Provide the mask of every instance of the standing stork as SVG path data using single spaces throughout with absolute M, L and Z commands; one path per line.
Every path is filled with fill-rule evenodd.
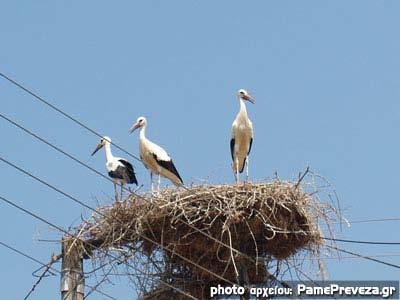
M 171 158 L 164 149 L 147 139 L 145 135 L 146 125 L 147 127 L 147 121 L 145 117 L 139 117 L 130 129 L 129 132 L 131 133 L 140 127 L 139 149 L 140 151 L 140 157 L 145 167 L 150 170 L 151 184 L 151 189 L 153 192 L 153 174 L 158 175 L 158 191 L 160 187 L 160 176 L 168 178 L 171 182 L 177 186 L 183 186 L 183 181 L 180 176 Z
M 111 139 L 105 135 L 100 141 L 95 150 L 93 151 L 92 156 L 99 150 L 105 146 L 106 160 L 106 167 L 108 171 L 108 174 L 112 179 L 114 183 L 114 187 L 116 200 L 118 199 L 117 189 L 116 187 L 118 183 L 121 185 L 121 199 L 122 201 L 123 188 L 125 184 L 134 184 L 138 185 L 137 181 L 133 167 L 127 160 L 117 157 L 113 157 L 111 150 Z
M 244 165 L 246 164 L 246 181 L 249 177 L 248 158 L 252 145 L 253 139 L 253 127 L 252 123 L 248 117 L 246 108 L 245 101 L 254 102 L 253 98 L 249 95 L 247 91 L 243 89 L 240 89 L 237 94 L 240 104 L 240 109 L 232 125 L 232 137 L 230 143 L 231 154 L 233 162 L 233 169 L 235 174 L 236 182 L 239 183 L 239 173 L 242 173 L 244 169 Z

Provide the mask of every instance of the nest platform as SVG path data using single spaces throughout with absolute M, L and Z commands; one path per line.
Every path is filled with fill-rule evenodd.
M 208 185 L 192 187 L 188 189 L 166 189 L 159 192 L 140 195 L 131 194 L 126 200 L 98 209 L 102 213 L 93 215 L 91 219 L 85 221 L 79 229 L 80 235 L 94 247 L 84 247 L 88 257 L 95 258 L 95 247 L 118 253 L 123 252 L 127 260 L 136 260 L 138 269 L 143 267 L 144 262 L 152 265 L 151 272 L 146 273 L 152 284 L 140 289 L 143 299 L 189 299 L 157 280 L 161 280 L 199 299 L 208 299 L 209 287 L 218 284 L 227 286 L 231 283 L 250 284 L 266 283 L 271 275 L 268 270 L 268 261 L 273 260 L 285 260 L 302 251 L 318 252 L 323 243 L 323 236 L 318 226 L 320 218 L 326 218 L 331 208 L 318 202 L 312 193 L 305 192 L 299 184 L 275 180 L 270 182 L 250 183 L 235 185 Z

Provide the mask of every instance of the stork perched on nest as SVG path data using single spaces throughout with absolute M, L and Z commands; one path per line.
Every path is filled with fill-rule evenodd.
M 158 174 L 158 191 L 160 187 L 160 175 L 167 178 L 174 184 L 177 186 L 183 186 L 183 181 L 180 176 L 171 158 L 164 149 L 147 139 L 145 135 L 146 125 L 147 127 L 147 121 L 145 117 L 139 117 L 136 122 L 129 131 L 131 133 L 140 127 L 139 149 L 140 147 L 140 157 L 143 163 L 148 170 L 149 168 L 151 179 L 151 189 L 153 192 L 153 174 Z
M 121 199 L 122 201 L 123 188 L 125 184 L 138 184 L 133 167 L 127 160 L 117 157 L 113 157 L 111 150 L 111 139 L 106 136 L 101 138 L 100 142 L 97 146 L 95 150 L 93 151 L 92 156 L 99 150 L 105 146 L 106 160 L 106 167 L 108 171 L 108 175 L 113 179 L 116 200 L 118 199 L 118 195 L 116 185 L 119 183 L 121 186 Z
M 253 138 L 253 127 L 252 123 L 248 117 L 246 108 L 245 101 L 254 102 L 253 98 L 249 95 L 247 91 L 243 89 L 240 89 L 237 94 L 240 104 L 240 109 L 232 125 L 232 137 L 230 143 L 231 154 L 233 162 L 233 169 L 235 174 L 236 182 L 239 183 L 239 173 L 243 172 L 246 163 L 246 178 L 248 181 L 249 173 L 248 162 L 248 157 L 252 146 Z

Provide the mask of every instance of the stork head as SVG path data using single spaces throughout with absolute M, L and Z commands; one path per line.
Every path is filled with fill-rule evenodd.
M 137 119 L 137 120 L 132 126 L 129 130 L 129 133 L 131 133 L 135 131 L 136 129 L 144 127 L 147 123 L 147 121 L 145 117 L 142 116 Z
M 103 137 L 102 137 L 99 143 L 94 151 L 93 150 L 92 156 L 99 150 L 107 144 L 110 144 L 111 143 L 111 139 L 109 137 L 105 136 Z
M 237 94 L 238 98 L 243 100 L 248 101 L 254 104 L 254 100 L 252 96 L 250 96 L 248 92 L 246 90 L 242 89 L 241 89 L 239 90 L 238 90 Z

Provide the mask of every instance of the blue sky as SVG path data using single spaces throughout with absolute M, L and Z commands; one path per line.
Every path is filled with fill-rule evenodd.
M 224 1 L 83 1 L 1 1 L 0 6 L 0 71 L 6 73 L 98 131 L 105 134 L 134 154 L 138 154 L 138 134 L 128 135 L 127 131 L 139 115 L 148 117 L 147 136 L 167 149 L 186 183 L 207 181 L 211 183 L 232 182 L 229 147 L 230 127 L 239 107 L 234 93 L 240 88 L 246 88 L 256 98 L 256 104 L 247 106 L 256 131 L 250 162 L 250 172 L 252 180 L 263 180 L 278 172 L 282 178 L 291 179 L 307 166 L 328 178 L 335 186 L 348 220 L 393 217 L 399 216 L 398 188 L 400 143 L 398 137 L 400 117 L 400 43 L 398 36 L 400 3 L 396 1 L 231 1 Z M 0 154 L 90 204 L 109 203 L 113 190 L 112 184 L 91 173 L 0 120 L 2 140 Z M 105 153 L 89 157 L 99 139 L 56 114 L 4 80 L 0 80 L 1 113 L 14 119 L 105 173 Z M 90 212 L 18 173 L 4 164 L 0 164 L 1 194 L 63 227 L 79 224 L 81 215 L 88 216 Z M 37 239 L 59 239 L 60 233 L 0 203 L 1 239 L 44 261 L 48 261 L 52 252 L 59 253 L 59 245 L 41 242 Z M 22 299 L 35 281 L 31 274 L 38 266 L 0 247 L 2 292 L 5 299 Z M 327 260 L 327 273 L 330 279 L 399 279 L 399 270 L 358 259 Z M 399 241 L 398 222 L 356 224 L 337 233 L 339 237 L 364 240 Z M 398 247 L 346 244 L 342 248 L 370 255 L 400 254 Z M 30 299 L 46 299 L 58 296 L 59 278 L 52 277 L 44 280 Z M 134 293 L 123 279 L 117 279 L 115 286 L 105 285 L 103 289 L 119 299 L 132 299 Z M 139 162 L 133 161 L 139 181 L 148 189 L 149 175 Z M 384 259 L 400 265 L 400 257 L 389 257 Z M 123 153 L 113 148 L 114 154 L 125 157 Z

